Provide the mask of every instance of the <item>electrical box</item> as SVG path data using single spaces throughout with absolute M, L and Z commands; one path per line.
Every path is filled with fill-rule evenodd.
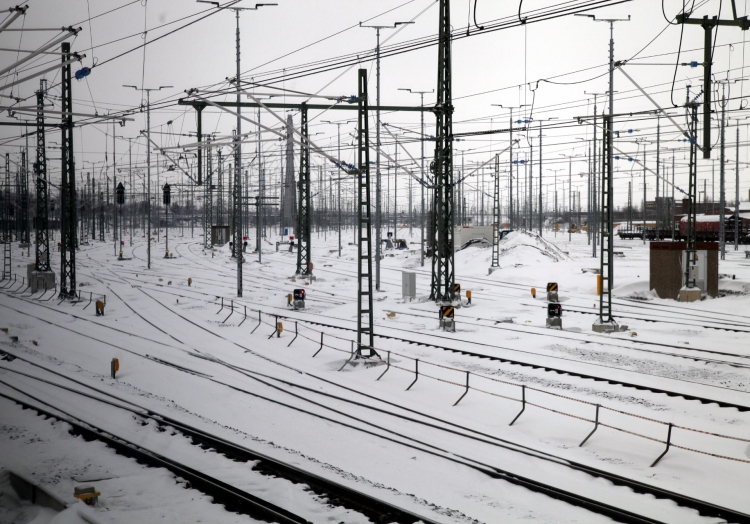
M 704 250 L 700 250 L 695 252 L 697 259 L 695 265 L 691 265 L 690 270 L 690 278 L 695 280 L 695 285 L 703 292 L 707 292 L 706 286 L 707 276 L 707 270 L 708 252 Z M 682 285 L 686 285 L 684 278 L 687 261 L 687 251 L 682 251 L 682 262 L 681 266 L 682 270 Z
M 404 300 L 412 300 L 416 298 L 416 273 L 404 271 L 402 274 L 402 296 Z

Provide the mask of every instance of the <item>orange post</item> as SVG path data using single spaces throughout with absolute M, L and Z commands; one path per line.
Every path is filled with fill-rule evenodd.
M 599 297 L 602 293 L 602 275 L 597 275 L 597 294 Z

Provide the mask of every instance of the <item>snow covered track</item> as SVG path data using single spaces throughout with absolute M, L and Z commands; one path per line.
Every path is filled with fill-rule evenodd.
M 329 505 L 340 506 L 360 512 L 376 522 L 395 522 L 402 524 L 421 522 L 438 524 L 433 520 L 417 515 L 298 468 L 209 434 L 201 430 L 134 404 L 135 408 L 121 404 L 130 402 L 95 389 L 96 394 L 110 396 L 121 403 L 107 402 L 111 406 L 130 412 L 139 419 L 150 419 L 158 425 L 161 432 L 175 431 L 189 438 L 193 444 L 223 455 L 229 459 L 239 462 L 254 462 L 253 470 L 268 476 L 286 479 L 296 484 L 304 484 Z M 0 395 L 42 415 L 65 421 L 72 426 L 72 433 L 81 435 L 88 440 L 100 440 L 120 453 L 153 467 L 165 467 L 181 478 L 189 481 L 191 486 L 213 497 L 216 503 L 222 504 L 231 511 L 246 514 L 265 521 L 295 524 L 307 524 L 308 520 L 287 510 L 210 476 L 203 472 L 147 449 L 72 415 L 49 402 L 40 399 L 1 380 L 0 383 L 64 415 L 60 415 L 0 391 Z M 102 402 L 106 401 L 91 394 L 22 373 L 18 373 L 34 380 Z
M 158 425 L 161 432 L 176 431 L 191 439 L 192 443 L 223 455 L 232 460 L 243 462 L 255 461 L 253 470 L 307 485 L 315 493 L 324 497 L 331 505 L 341 505 L 365 514 L 375 522 L 395 522 L 402 524 L 416 522 L 435 523 L 435 521 L 416 515 L 333 482 L 204 432 L 200 430 L 90 386 L 95 395 L 23 373 L 15 371 L 19 375 L 114 406 L 132 413 L 137 420 L 150 419 Z M 0 379 L 0 384 L 51 408 L 53 412 L 0 391 L 0 395 L 44 416 L 64 421 L 72 426 L 71 433 L 81 435 L 88 440 L 101 440 L 119 453 L 154 467 L 164 467 L 186 480 L 194 487 L 214 497 L 215 501 L 234 511 L 272 522 L 292 523 L 309 522 L 301 517 L 209 476 L 195 469 L 153 452 L 79 418 Z M 656 524 L 662 521 L 593 499 L 474 460 L 456 455 L 453 461 L 476 469 L 493 478 L 504 480 L 609 517 L 617 521 Z M 722 518 L 730 522 L 750 523 L 750 516 L 705 502 L 576 463 L 526 450 L 527 454 L 543 460 L 549 460 L 609 481 L 614 485 L 630 488 L 635 493 L 651 495 L 659 499 L 671 500 L 681 506 L 695 509 L 703 516 Z M 110 396 L 118 402 L 105 401 L 96 395 Z M 414 441 L 411 445 L 434 447 L 424 442 Z M 487 442 L 488 434 L 473 437 Z
M 252 516 L 268 522 L 280 522 L 286 524 L 307 524 L 308 521 L 301 517 L 199 471 L 139 446 L 123 438 L 112 435 L 98 427 L 70 416 L 61 416 L 7 394 L 0 392 L 0 396 L 17 403 L 27 409 L 32 409 L 42 416 L 63 421 L 70 425 L 72 434 L 80 435 L 89 441 L 94 440 L 102 441 L 118 453 L 137 460 L 152 467 L 163 467 L 190 483 L 185 487 L 193 487 L 213 497 L 216 502 L 224 505 L 227 509 Z M 50 406 L 53 410 L 59 410 L 53 406 Z
M 741 404 L 706 396 L 698 396 L 682 391 L 664 389 L 649 385 L 644 382 L 630 382 L 613 376 L 607 377 L 600 374 L 597 375 L 555 367 L 527 360 L 512 359 L 490 354 L 443 345 L 439 342 L 425 342 L 424 334 L 408 330 L 390 327 L 386 329 L 421 335 L 422 341 L 412 338 L 406 338 L 390 335 L 380 333 L 375 336 L 386 341 L 391 340 L 457 353 L 468 356 L 484 359 L 566 375 L 603 382 L 624 387 L 650 391 L 659 394 L 664 394 L 671 397 L 678 397 L 691 401 L 695 400 L 705 404 L 715 404 L 723 408 L 733 408 L 743 412 L 750 411 L 750 405 Z M 330 329 L 356 332 L 355 328 L 349 328 L 317 321 L 298 315 L 280 313 L 271 315 L 276 318 L 297 321 Z M 427 337 L 443 341 L 447 340 L 463 345 L 474 345 L 497 349 L 509 349 L 493 345 L 479 343 L 468 340 L 434 334 Z
M 0 315 L 18 343 L 0 334 L 0 351 L 17 359 L 0 363 L 0 393 L 57 415 L 60 409 L 86 428 L 85 423 L 271 503 L 307 521 L 362 523 L 386 517 L 395 522 L 488 523 L 531 517 L 543 522 L 750 522 L 750 507 L 741 494 L 741 483 L 722 485 L 716 478 L 743 478 L 747 473 L 750 357 L 741 345 L 712 346 L 698 339 L 655 337 L 653 333 L 681 325 L 649 322 L 651 331 L 634 321 L 638 335 L 599 336 L 580 329 L 548 330 L 539 325 L 544 300 L 531 300 L 524 285 L 470 284 L 476 304 L 460 310 L 457 333 L 437 332 L 434 303 L 387 298 L 396 288 L 396 269 L 384 268 L 385 291 L 376 298 L 376 345 L 385 359 L 391 351 L 391 366 L 347 366 L 356 319 L 351 266 L 330 255 L 316 264 L 317 282 L 288 282 L 294 267 L 287 253 L 264 253 L 265 264 L 248 263 L 244 298 L 231 297 L 235 271 L 225 250 L 214 258 L 189 241 L 169 239 L 178 259 L 156 261 L 151 272 L 142 267 L 143 244 L 135 243 L 133 261 L 115 262 L 96 244 L 82 248 L 78 268 L 81 281 L 87 282 L 85 303 L 47 301 L 39 294 L 0 292 Z M 650 306 L 659 318 L 693 324 L 727 322 L 732 317 L 705 312 L 704 319 L 649 303 L 621 306 L 634 316 L 647 318 Z M 288 291 L 305 285 L 308 307 L 298 312 L 284 306 Z M 89 292 L 107 296 L 106 316 L 97 316 L 86 306 Z M 571 310 L 587 311 L 592 300 L 574 291 L 567 296 Z M 665 450 L 668 424 L 674 428 L 671 449 L 654 469 L 649 467 Z M 268 497 L 267 486 L 284 482 L 285 497 Z M 123 368 L 113 380 L 108 372 L 111 357 L 118 357 Z M 710 330 L 723 340 L 745 334 Z M 323 484 L 293 474 L 297 471 L 323 479 Z M 347 498 L 351 492 L 371 501 L 358 503 Z M 518 316 L 513 324 L 498 323 L 510 313 Z M 564 322 L 574 327 L 582 315 L 572 315 Z M 283 322 L 283 334 L 275 334 L 276 322 Z

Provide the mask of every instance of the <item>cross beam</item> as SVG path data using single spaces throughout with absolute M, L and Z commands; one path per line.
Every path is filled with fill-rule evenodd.
M 341 110 L 358 111 L 358 105 L 345 105 L 335 104 L 329 105 L 325 104 L 287 103 L 274 103 L 270 102 L 261 104 L 253 102 L 246 102 L 240 103 L 224 101 L 225 102 L 213 102 L 217 105 L 223 107 L 232 107 L 253 108 L 264 107 L 278 109 L 301 109 L 303 105 L 309 110 Z M 437 110 L 433 107 L 397 106 L 369 106 L 368 110 L 373 111 L 379 110 L 384 111 L 390 111 L 433 112 Z M 205 107 L 205 102 L 179 99 L 177 104 L 196 107 Z

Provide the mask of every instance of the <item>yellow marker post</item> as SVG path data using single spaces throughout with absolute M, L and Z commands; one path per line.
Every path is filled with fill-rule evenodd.
M 531 294 L 533 298 L 536 298 L 536 290 L 535 288 L 531 288 Z
M 601 296 L 602 292 L 602 275 L 597 275 L 597 295 L 600 296 Z

